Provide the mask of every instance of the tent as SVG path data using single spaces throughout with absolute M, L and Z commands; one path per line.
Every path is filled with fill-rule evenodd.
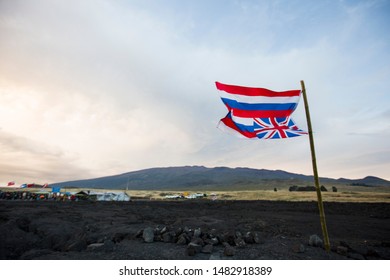
M 96 196 L 96 200 L 99 201 L 130 201 L 130 197 L 124 192 L 106 192 L 104 193 L 95 193 L 92 195 Z
M 88 193 L 83 191 L 79 191 L 79 192 L 75 194 L 76 198 L 80 199 L 81 200 L 88 200 L 89 196 Z
M 52 187 L 52 193 L 60 193 L 61 192 L 61 188 L 59 187 Z

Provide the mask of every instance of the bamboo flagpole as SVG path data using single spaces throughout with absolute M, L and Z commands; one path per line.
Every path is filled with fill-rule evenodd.
M 306 92 L 305 85 L 303 80 L 301 80 L 302 94 L 303 96 L 306 115 L 310 145 L 312 161 L 314 180 L 315 185 L 317 194 L 318 205 L 322 230 L 324 241 L 325 248 L 328 253 L 330 250 L 330 244 L 328 235 L 326 222 L 323 204 L 321 191 L 320 187 L 317 167 L 313 135 L 308 103 Z

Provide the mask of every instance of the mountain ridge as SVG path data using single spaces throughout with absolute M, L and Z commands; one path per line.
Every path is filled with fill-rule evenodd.
M 67 181 L 51 184 L 52 186 L 61 187 L 95 188 L 98 189 L 118 189 L 141 190 L 176 190 L 207 189 L 220 190 L 271 189 L 278 186 L 301 185 L 313 185 L 313 176 L 293 173 L 282 170 L 255 169 L 246 167 L 238 167 L 234 168 L 226 167 L 184 166 L 176 167 L 157 167 L 128 172 L 120 174 L 89 179 Z M 390 187 L 390 182 L 381 178 L 367 175 L 364 179 L 351 179 L 341 178 L 337 179 L 322 177 L 320 179 L 320 184 L 345 184 L 355 186 L 375 187 L 380 186 Z

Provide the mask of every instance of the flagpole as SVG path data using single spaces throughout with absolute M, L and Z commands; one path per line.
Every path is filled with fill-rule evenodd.
M 315 185 L 317 194 L 318 206 L 320 214 L 320 218 L 325 248 L 328 253 L 330 250 L 330 244 L 328 235 L 326 222 L 322 197 L 319 181 L 315 152 L 314 141 L 312 129 L 310 116 L 309 109 L 306 92 L 305 85 L 303 80 L 301 80 L 302 94 L 303 96 L 306 115 L 310 145 L 312 161 L 314 180 Z

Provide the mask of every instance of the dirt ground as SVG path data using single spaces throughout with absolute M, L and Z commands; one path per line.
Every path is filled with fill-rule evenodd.
M 382 203 L 325 203 L 326 216 L 331 245 L 331 252 L 327 253 L 323 248 L 320 240 L 315 235 L 322 238 L 317 206 L 316 202 L 235 201 L 213 201 L 209 200 L 175 201 L 92 202 L 88 201 L 69 202 L 49 201 L 18 201 L 0 200 L 0 259 L 58 259 L 73 260 L 86 259 L 90 260 L 105 259 L 164 259 L 265 259 L 269 260 L 310 259 L 390 259 L 390 204 Z

